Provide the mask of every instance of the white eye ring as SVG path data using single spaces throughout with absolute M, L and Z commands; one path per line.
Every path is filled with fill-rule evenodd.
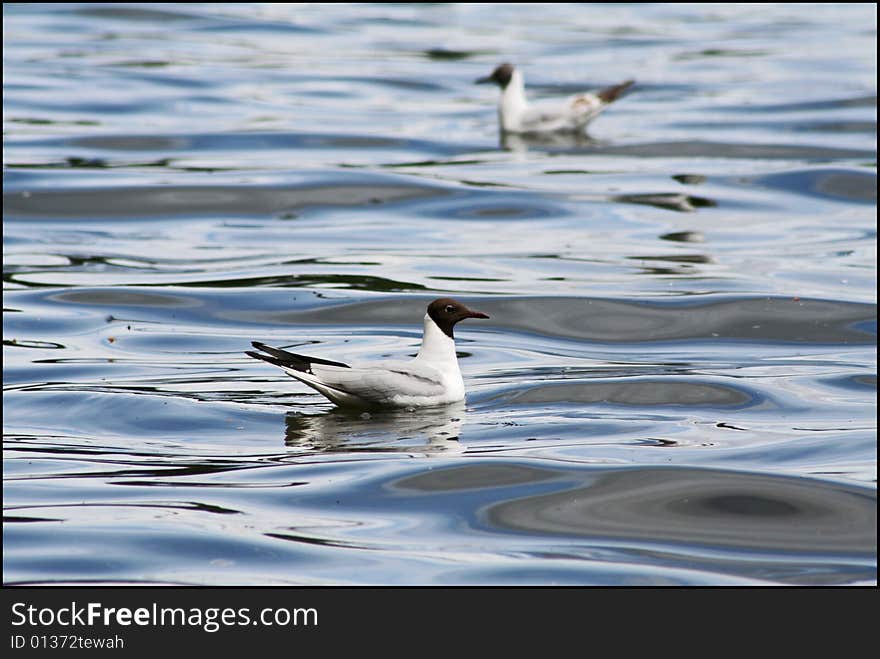
M 455 311 L 455 307 L 452 305 L 447 305 L 444 309 L 445 312 L 447 313 L 451 313 Z

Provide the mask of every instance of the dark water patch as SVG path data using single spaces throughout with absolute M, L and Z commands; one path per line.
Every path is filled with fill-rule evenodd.
M 70 157 L 65 160 L 67 165 L 71 167 L 87 169 L 94 168 L 104 168 L 108 167 L 107 161 L 99 158 L 84 158 Z M 165 166 L 169 162 L 166 160 L 157 162 L 163 163 L 158 166 Z
M 801 132 L 816 132 L 850 134 L 857 134 L 861 133 L 877 135 L 877 121 L 836 120 L 838 121 L 824 121 L 802 122 L 789 125 L 790 130 Z
M 560 148 L 560 153 L 585 153 L 652 158 L 699 158 L 761 160 L 790 160 L 813 161 L 854 160 L 876 160 L 876 151 L 861 149 L 853 149 L 793 144 L 755 144 L 715 142 L 695 140 L 693 141 L 661 141 L 638 144 L 590 144 L 577 149 Z
M 728 409 L 737 409 L 767 404 L 767 399 L 754 391 L 713 382 L 684 381 L 680 378 L 667 378 L 660 380 L 645 378 L 634 378 L 618 381 L 607 381 L 557 382 L 523 385 L 494 396 L 489 399 L 515 405 L 531 405 L 553 403 L 599 404 L 652 407 L 661 406 L 684 406 L 690 408 L 706 407 Z
M 15 123 L 38 126 L 90 126 L 88 127 L 100 126 L 100 122 L 93 120 L 63 120 L 35 117 L 9 117 L 4 119 L 4 123 Z
M 619 195 L 612 198 L 616 202 L 640 204 L 652 206 L 663 209 L 684 212 L 694 212 L 700 207 L 714 207 L 719 204 L 712 199 L 676 193 L 646 193 L 644 194 L 633 194 Z
M 699 185 L 706 182 L 708 178 L 704 175 L 696 174 L 679 174 L 671 176 L 671 178 L 684 185 Z
M 187 186 L 183 185 L 122 187 L 98 189 L 36 190 L 25 195 L 18 192 L 4 193 L 4 220 L 11 221 L 56 220 L 103 220 L 200 217 L 269 217 L 306 208 L 321 207 L 354 207 L 377 203 L 391 203 L 446 195 L 450 193 L 442 188 L 411 184 L 346 184 L 329 182 L 324 185 L 282 188 L 271 186 Z
M 213 151 L 258 151 L 334 149 L 347 148 L 368 149 L 372 151 L 395 150 L 410 153 L 426 152 L 434 154 L 452 155 L 475 150 L 473 146 L 446 141 L 439 141 L 376 134 L 269 132 L 242 132 L 167 134 L 114 134 L 16 139 L 13 144 L 16 148 L 45 150 L 81 149 L 126 152 L 157 151 L 177 153 L 209 153 Z
M 210 24 L 205 24 L 192 28 L 194 32 L 209 33 L 240 33 L 245 35 L 272 34 L 277 34 L 281 36 L 316 35 L 329 34 L 325 29 L 293 22 L 272 21 L 264 19 L 256 19 L 252 17 L 247 20 L 238 20 L 231 17 L 219 17 L 214 15 Z
M 783 132 L 802 133 L 859 134 L 876 134 L 877 126 L 876 121 L 839 119 L 834 121 L 787 121 L 783 122 L 775 121 L 732 121 L 726 120 L 722 122 L 676 122 L 668 125 L 680 129 L 700 131 L 736 131 L 746 129 L 757 129 L 777 133 Z
M 645 261 L 660 261 L 673 263 L 690 264 L 705 264 L 714 263 L 713 259 L 705 255 L 699 254 L 672 254 L 668 255 L 644 255 L 636 257 L 625 257 L 630 260 Z
M 164 60 L 154 60 L 141 59 L 137 60 L 125 60 L 116 62 L 112 65 L 127 68 L 141 68 L 150 69 L 163 68 L 173 66 L 175 62 Z
M 460 50 L 444 48 L 434 48 L 423 51 L 423 55 L 430 60 L 439 61 L 458 61 L 485 55 L 490 54 L 490 51 L 467 50 Z
M 712 58 L 727 58 L 732 57 L 736 58 L 759 57 L 763 57 L 767 55 L 768 51 L 753 49 L 734 49 L 710 48 L 697 51 L 692 51 L 681 53 L 673 57 L 673 60 L 685 61 Z
M 466 165 L 473 165 L 485 162 L 484 160 L 476 159 L 463 159 L 457 158 L 453 160 L 427 160 L 412 162 L 388 163 L 379 165 L 380 167 L 390 169 L 400 169 L 430 167 L 442 167 L 447 166 L 454 167 Z M 475 182 L 467 182 L 471 185 L 475 185 Z M 482 183 L 491 187 L 492 184 Z M 509 187 L 502 184 L 501 187 Z
M 568 211 L 557 205 L 543 200 L 540 204 L 526 201 L 522 196 L 507 195 L 500 193 L 490 202 L 473 199 L 464 200 L 454 205 L 445 205 L 433 208 L 430 214 L 447 219 L 468 220 L 490 220 L 507 221 L 532 220 L 564 216 L 568 215 Z
M 779 173 L 737 180 L 753 185 L 786 191 L 838 202 L 868 204 L 877 204 L 877 177 L 875 172 L 851 169 L 810 169 Z
M 520 298 L 497 305 L 491 300 L 482 305 L 491 316 L 493 325 L 535 332 L 545 335 L 594 341 L 664 341 L 682 339 L 739 339 L 761 341 L 808 343 L 870 343 L 876 339 L 870 328 L 857 328 L 856 323 L 875 319 L 876 309 L 875 305 L 822 300 L 796 300 L 785 298 L 755 298 L 719 299 L 712 297 L 708 298 L 639 303 L 594 299 L 590 300 L 569 298 L 541 299 Z
M 877 378 L 876 374 L 863 374 L 861 375 L 853 375 L 841 376 L 830 378 L 825 378 L 821 380 L 823 384 L 837 388 L 850 391 L 865 392 L 871 391 L 876 393 L 877 387 Z
M 69 304 L 87 306 L 95 305 L 110 306 L 117 308 L 138 307 L 146 307 L 173 308 L 200 306 L 200 303 L 191 296 L 173 295 L 166 293 L 142 292 L 123 289 L 101 289 L 83 290 L 79 289 L 48 295 L 47 300 Z
M 396 480 L 393 484 L 393 488 L 412 492 L 431 493 L 505 487 L 559 478 L 558 472 L 514 463 L 502 464 L 481 463 L 476 465 L 465 465 L 455 468 L 434 470 L 430 472 Z
M 287 288 L 308 288 L 318 286 L 331 286 L 337 289 L 360 290 L 379 292 L 425 291 L 426 286 L 417 283 L 400 281 L 377 276 L 327 273 L 308 274 L 222 279 L 206 279 L 196 282 L 187 282 L 185 286 L 195 288 L 246 288 L 257 287 L 272 288 L 276 287 Z M 167 282 L 159 285 L 167 286 Z
M 674 242 L 689 243 L 705 243 L 705 237 L 703 233 L 698 231 L 678 231 L 664 234 L 659 236 L 660 239 Z
M 76 7 L 65 9 L 73 14 L 89 18 L 101 18 L 135 22 L 154 23 L 185 22 L 201 19 L 197 14 L 188 13 L 177 8 L 173 11 L 162 9 L 142 7 L 110 6 L 94 5 L 96 6 Z
M 27 148 L 45 148 L 49 149 L 74 148 L 114 151 L 180 151 L 191 147 L 194 139 L 190 136 L 156 135 L 142 135 L 103 135 L 64 137 L 43 139 L 17 142 L 17 146 Z
M 3 345 L 15 347 L 33 348 L 44 349 L 63 349 L 66 347 L 59 343 L 44 341 L 17 339 L 3 339 Z
M 3 523 L 22 523 L 45 522 L 60 522 L 64 520 L 58 518 L 36 517 L 5 515 L 3 517 Z
M 557 534 L 649 543 L 707 546 L 756 552 L 784 552 L 788 554 L 860 555 L 869 561 L 876 553 L 876 499 L 872 489 L 793 478 L 707 469 L 643 468 L 609 471 L 591 470 L 582 485 L 551 494 L 527 497 L 490 506 L 486 511 L 487 523 L 495 528 L 527 533 Z
M 507 281 L 503 279 L 484 277 L 471 277 L 449 276 L 433 276 L 429 279 L 444 281 L 467 282 L 496 282 Z

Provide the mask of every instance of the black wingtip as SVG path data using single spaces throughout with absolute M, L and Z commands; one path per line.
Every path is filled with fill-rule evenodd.
M 252 346 L 267 354 L 255 353 L 248 351 L 245 353 L 251 356 L 285 368 L 291 368 L 301 371 L 310 371 L 311 364 L 319 364 L 347 368 L 351 367 L 347 364 L 298 354 L 272 347 L 257 341 L 252 341 Z
M 293 358 L 290 354 L 257 341 L 252 341 L 252 346 L 264 352 L 245 351 L 245 354 L 253 358 L 261 360 L 282 368 L 292 368 L 295 370 L 307 371 L 309 366 L 307 362 Z
M 286 365 L 282 361 L 272 356 L 252 351 L 245 351 L 245 354 L 253 358 L 265 361 L 272 364 L 278 366 L 283 367 Z

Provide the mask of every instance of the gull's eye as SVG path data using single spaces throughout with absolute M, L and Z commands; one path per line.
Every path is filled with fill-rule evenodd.
M 452 313 L 455 311 L 455 307 L 452 305 L 447 305 L 444 309 L 445 312 L 448 313 Z

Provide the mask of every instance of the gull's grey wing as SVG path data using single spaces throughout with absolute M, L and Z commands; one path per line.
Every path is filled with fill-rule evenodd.
M 387 361 L 344 368 L 326 365 L 312 364 L 311 372 L 322 384 L 333 389 L 368 401 L 383 402 L 402 396 L 423 397 L 432 397 L 441 396 L 445 391 L 443 381 L 439 372 L 430 367 L 409 362 L 399 362 Z
M 520 127 L 523 132 L 534 131 L 549 131 L 558 130 L 566 128 L 568 123 L 566 115 L 565 107 L 558 104 L 552 105 L 548 105 L 543 106 L 539 105 L 528 108 L 520 120 Z

